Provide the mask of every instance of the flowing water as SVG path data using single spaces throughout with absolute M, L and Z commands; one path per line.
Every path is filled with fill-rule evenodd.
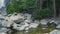
M 0 14 L 5 15 L 6 15 L 6 5 L 8 1 L 9 0 L 0 0 Z

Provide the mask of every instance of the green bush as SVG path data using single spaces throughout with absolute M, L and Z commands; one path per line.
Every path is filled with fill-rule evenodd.
M 38 9 L 38 10 L 33 12 L 32 17 L 33 15 L 33 19 L 39 19 L 40 21 L 40 19 L 52 17 L 52 10 L 51 12 L 48 8 L 46 9 L 40 9 L 42 10 Z
M 10 13 L 19 12 L 17 13 L 22 12 L 32 13 L 34 10 L 35 8 L 36 10 L 36 1 L 34 0 L 17 0 L 19 1 L 15 0 L 10 0 L 10 1 L 7 6 L 7 11 L 8 15 Z
M 11 3 L 10 2 L 7 6 L 7 13 L 9 14 L 15 12 L 15 9 Z

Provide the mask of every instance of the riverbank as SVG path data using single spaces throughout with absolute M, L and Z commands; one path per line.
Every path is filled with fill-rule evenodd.
M 43 33 L 41 34 L 46 33 L 48 33 L 54 30 L 55 29 L 60 28 L 60 27 L 57 26 L 60 26 L 59 24 L 59 20 L 53 19 L 47 19 L 35 20 L 33 21 L 32 17 L 31 19 L 32 15 L 31 14 L 25 13 L 26 14 L 20 13 L 12 13 L 14 14 L 5 15 L 7 16 L 1 15 L 0 14 L 0 19 L 1 29 L 0 29 L 2 33 L 11 34 L 11 33 L 16 34 L 32 34 L 41 33 L 39 34 Z

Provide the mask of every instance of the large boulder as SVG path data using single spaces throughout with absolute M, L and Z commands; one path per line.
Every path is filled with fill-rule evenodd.
M 19 24 L 13 23 L 12 27 L 13 25 L 13 29 L 17 29 L 17 25 Z
M 5 19 L 2 24 L 2 26 L 6 27 L 10 27 L 14 22 L 8 18 L 9 19 Z
M 37 23 L 31 23 L 30 25 L 29 23 L 29 28 L 36 28 L 40 25 Z
M 39 22 L 43 25 L 47 25 L 47 23 L 50 22 L 45 19 L 43 19 Z
M 25 25 L 21 25 L 23 26 L 17 27 L 18 32 L 19 31 L 24 30 L 26 26 Z
M 25 19 L 23 15 L 22 17 L 20 14 L 11 14 L 13 15 L 9 18 L 14 21 L 15 20 L 21 19 Z
M 30 20 L 32 16 L 31 14 L 25 13 L 24 15 L 26 19 Z

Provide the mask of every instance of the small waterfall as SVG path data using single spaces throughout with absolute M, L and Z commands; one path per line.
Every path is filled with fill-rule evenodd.
M 9 0 L 0 0 L 0 14 L 4 15 L 8 14 L 6 12 L 6 5 L 8 4 Z
M 5 19 L 2 17 L 6 17 L 3 15 L 7 15 L 6 10 L 6 8 L 8 0 L 0 0 L 0 28 L 3 21 L 2 19 Z

